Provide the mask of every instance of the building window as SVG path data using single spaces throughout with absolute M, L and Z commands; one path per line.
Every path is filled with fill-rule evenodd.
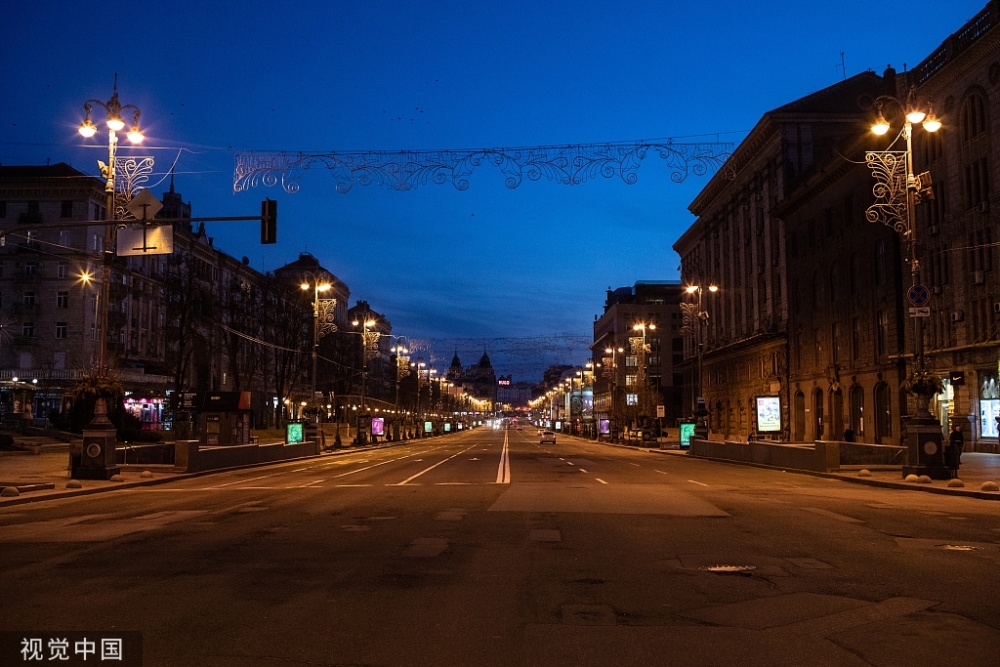
M 57 277 L 62 279 L 63 278 L 67 278 L 69 274 L 69 263 L 65 261 L 60 261 L 57 266 Z
M 28 276 L 32 276 L 37 274 L 37 262 L 29 261 L 25 262 L 23 271 L 24 275 Z
M 61 218 L 72 218 L 73 214 L 73 200 L 63 200 L 61 203 Z
M 24 322 L 22 325 L 22 336 L 26 338 L 33 338 L 35 334 L 34 331 L 34 322 Z
M 881 285 L 885 284 L 886 276 L 886 254 L 885 241 L 879 240 L 876 245 L 875 258 L 875 285 Z
M 69 307 L 69 291 L 58 291 L 57 294 L 56 304 L 57 308 L 64 309 Z
M 5 201 L 0 201 L 0 218 L 6 218 L 7 216 L 7 202 Z
M 842 353 L 841 349 L 844 342 L 841 335 L 841 327 L 839 322 L 833 322 L 831 330 L 831 345 L 832 363 L 835 365 L 839 364 L 842 358 Z
M 880 311 L 877 313 L 876 328 L 876 344 L 875 346 L 876 360 L 881 359 L 887 352 L 888 328 L 888 319 L 885 311 Z
M 26 306 L 31 306 L 35 305 L 35 292 L 23 292 L 22 299 L 22 304 Z
M 56 339 L 66 339 L 68 327 L 67 322 L 56 322 Z
M 860 357 L 861 343 L 861 322 L 860 318 L 853 318 L 852 322 L 851 343 L 851 360 L 858 361 Z

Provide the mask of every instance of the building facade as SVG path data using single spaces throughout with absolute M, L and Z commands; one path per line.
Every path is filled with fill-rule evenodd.
M 594 342 L 592 346 L 594 419 L 599 423 L 604 419 L 614 434 L 628 428 L 648 428 L 655 423 L 661 426 L 672 426 L 691 411 L 685 407 L 685 383 L 683 373 L 683 320 L 680 306 L 685 287 L 678 281 L 638 281 L 633 286 L 608 290 L 603 313 L 594 321 Z M 658 406 L 663 406 L 663 417 L 658 417 Z
M 68 407 L 74 386 L 96 371 L 103 355 L 107 374 L 120 381 L 126 392 L 126 407 L 150 430 L 169 426 L 168 396 L 187 392 L 252 391 L 257 427 L 287 419 L 286 402 L 305 386 L 308 355 L 302 354 L 304 313 L 299 292 L 216 248 L 203 223 L 191 224 L 191 208 L 171 186 L 163 195 L 158 219 L 173 219 L 173 253 L 124 256 L 111 252 L 105 260 L 105 183 L 63 164 L 40 167 L 0 167 L 0 368 L 0 413 L 30 417 L 42 423 Z M 107 326 L 101 350 L 101 294 L 107 277 Z M 274 350 L 292 349 L 283 360 Z
M 910 72 L 863 73 L 767 113 L 689 208 L 698 218 L 676 243 L 685 283 L 719 285 L 719 292 L 706 313 L 703 347 L 687 345 L 684 354 L 701 375 L 712 438 L 742 439 L 759 429 L 758 405 L 774 398 L 780 406 L 780 423 L 766 436 L 791 441 L 852 438 L 870 443 L 902 444 L 906 420 L 917 408 L 900 385 L 922 363 L 945 387 L 931 405 L 943 429 L 958 423 L 972 449 L 995 450 L 1000 399 L 996 388 L 1000 355 L 1000 287 L 995 268 L 998 258 L 992 182 L 996 180 L 1000 105 L 995 103 L 1000 77 L 1000 3 L 992 2 Z M 907 204 L 905 171 L 879 180 L 868 154 L 901 153 L 902 108 L 921 104 L 943 122 L 945 131 L 933 134 L 913 125 L 913 174 L 921 176 L 921 191 Z M 903 226 L 888 223 L 876 213 L 890 191 Z M 897 129 L 881 140 L 869 131 L 880 110 Z M 913 211 L 912 226 L 904 215 Z

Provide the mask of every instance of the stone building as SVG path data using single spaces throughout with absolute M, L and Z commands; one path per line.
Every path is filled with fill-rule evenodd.
M 594 368 L 594 417 L 597 421 L 610 420 L 613 432 L 644 422 L 647 427 L 657 420 L 657 406 L 664 406 L 664 417 L 658 421 L 661 426 L 673 426 L 681 418 L 691 414 L 691 403 L 685 402 L 683 368 L 683 323 L 680 305 L 685 288 L 679 281 L 637 281 L 633 286 L 608 290 L 603 314 L 595 318 L 592 357 L 599 365 Z
M 768 436 L 791 441 L 852 437 L 870 443 L 901 444 L 904 422 L 916 407 L 900 386 L 922 358 L 925 367 L 945 385 L 931 405 L 943 428 L 958 422 L 974 449 L 997 448 L 996 416 L 1000 413 L 997 373 L 1000 350 L 1000 283 L 995 274 L 998 258 L 992 182 L 996 180 L 1000 105 L 990 102 L 1000 83 L 1000 3 L 993 1 L 910 72 L 866 72 L 767 113 L 690 206 L 697 219 L 676 243 L 685 283 L 717 283 L 721 289 L 709 309 L 701 369 L 712 437 L 740 440 L 756 429 L 758 399 L 776 398 L 780 403 L 780 425 Z M 898 138 L 905 106 L 921 106 L 941 120 L 946 131 L 932 134 L 913 124 L 913 174 L 924 175 L 912 209 L 906 208 L 905 170 L 886 180 L 904 226 L 891 226 L 874 212 L 887 197 L 865 155 L 905 150 L 905 139 Z M 881 140 L 869 131 L 879 111 L 897 128 Z M 906 210 L 913 210 L 915 225 L 907 227 Z M 685 354 L 692 362 L 698 350 L 689 345 Z

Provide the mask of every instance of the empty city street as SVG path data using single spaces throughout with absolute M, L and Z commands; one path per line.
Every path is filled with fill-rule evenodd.
M 993 663 L 1000 649 L 1000 609 L 994 577 L 1000 557 L 1000 519 L 996 502 L 858 485 L 836 479 L 702 461 L 680 454 L 611 446 L 563 436 L 554 444 L 540 444 L 536 430 L 481 429 L 387 447 L 351 450 L 293 462 L 178 479 L 164 484 L 0 508 L 0 567 L 4 571 L 0 629 L 21 632 L 141 632 L 145 666 L 190 667 L 577 665 L 735 665 L 799 666 L 982 665 Z

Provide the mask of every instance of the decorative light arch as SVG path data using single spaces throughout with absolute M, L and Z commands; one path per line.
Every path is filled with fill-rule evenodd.
M 500 171 L 508 188 L 515 189 L 526 181 L 547 180 L 566 185 L 577 185 L 600 178 L 619 178 L 630 186 L 638 181 L 637 169 L 651 151 L 668 165 L 671 182 L 681 183 L 690 175 L 701 176 L 718 170 L 733 150 L 733 143 L 707 142 L 684 143 L 666 140 L 544 146 L 512 148 L 332 152 L 323 153 L 254 151 L 237 153 L 235 157 L 234 192 L 245 191 L 258 186 L 272 187 L 279 184 L 289 194 L 297 193 L 305 171 L 324 166 L 334 178 L 336 191 L 346 195 L 355 185 L 378 185 L 398 191 L 407 191 L 423 185 L 451 183 L 459 191 L 469 189 L 469 175 L 480 166 L 491 166 Z

